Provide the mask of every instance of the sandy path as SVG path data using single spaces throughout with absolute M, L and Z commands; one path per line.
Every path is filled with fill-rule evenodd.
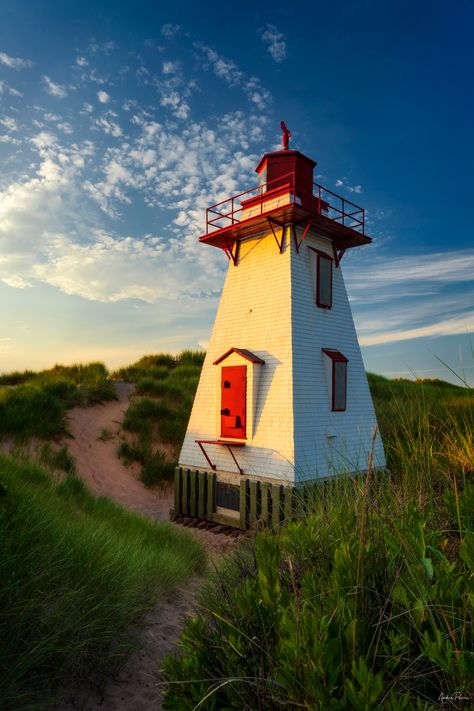
M 101 688 L 92 683 L 83 685 L 66 696 L 61 704 L 57 706 L 56 711 L 161 711 L 163 697 L 161 680 L 159 670 L 165 656 L 176 650 L 176 644 L 181 633 L 186 615 L 191 614 L 201 581 L 194 579 L 184 586 L 174 590 L 166 597 L 161 599 L 158 605 L 144 617 L 139 627 L 135 629 L 133 634 L 138 649 L 129 659 L 121 670 Z
M 139 465 L 125 466 L 116 454 L 119 438 L 120 426 L 129 403 L 129 397 L 133 391 L 133 384 L 118 381 L 115 385 L 118 400 L 87 408 L 75 407 L 68 412 L 67 427 L 73 439 L 65 438 L 60 442 L 67 445 L 76 462 L 77 470 L 93 493 L 109 497 L 126 507 L 154 519 L 165 520 L 169 518 L 169 512 L 173 499 L 173 483 L 166 483 L 163 487 L 147 488 L 138 479 Z M 104 428 L 112 433 L 112 438 L 105 441 L 99 439 Z
M 138 650 L 132 654 L 118 674 L 107 681 L 102 687 L 91 681 L 67 692 L 55 711 L 160 711 L 162 707 L 162 688 L 159 670 L 164 657 L 175 651 L 187 615 L 192 612 L 202 579 L 194 578 L 158 600 L 157 604 L 131 632 Z M 67 445 L 76 462 L 77 470 L 94 494 L 108 496 L 125 507 L 157 520 L 167 520 L 173 499 L 173 485 L 148 490 L 137 478 L 139 467 L 125 467 L 116 455 L 121 425 L 134 386 L 127 383 L 115 383 L 118 400 L 88 408 L 75 408 L 69 411 L 67 427 L 73 438 L 65 438 L 60 442 Z M 238 539 L 193 528 L 188 531 L 203 543 L 212 561 L 234 549 L 238 543 Z M 99 439 L 104 427 L 114 435 L 105 442 Z

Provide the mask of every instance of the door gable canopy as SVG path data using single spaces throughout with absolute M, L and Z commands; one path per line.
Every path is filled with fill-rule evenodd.
M 245 359 L 253 363 L 259 364 L 263 364 L 266 362 L 261 358 L 247 349 L 243 349 L 232 347 L 212 363 L 216 365 L 220 363 L 233 353 L 235 353 Z

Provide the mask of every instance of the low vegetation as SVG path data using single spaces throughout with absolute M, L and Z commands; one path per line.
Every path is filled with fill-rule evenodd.
M 472 391 L 440 382 L 389 381 L 376 375 L 369 377 L 390 466 L 390 474 L 342 479 L 314 488 L 301 504 L 303 515 L 280 532 L 261 530 L 250 544 L 236 553 L 202 593 L 200 613 L 187 623 L 181 642 L 182 655 L 165 659 L 164 672 L 169 683 L 164 708 L 179 710 L 257 709 L 272 711 L 287 709 L 418 711 L 437 708 L 440 695 L 458 694 L 465 699 L 451 707 L 471 708 L 474 671 L 474 420 Z
M 113 386 L 109 380 L 107 368 L 101 363 L 92 363 L 87 365 L 59 366 L 36 373 L 28 371 L 0 375 L 0 438 L 9 436 L 21 441 L 34 437 L 48 439 L 65 434 L 65 413 L 68 408 L 75 406 L 87 406 L 115 398 Z
M 113 376 L 134 382 L 136 386 L 136 394 L 133 398 L 124 418 L 123 429 L 132 435 L 123 439 L 116 451 L 125 463 L 138 462 L 141 466 L 141 479 L 147 485 L 152 485 L 163 479 L 172 479 L 179 452 L 185 433 L 205 353 L 192 351 L 184 351 L 176 357 L 165 354 L 146 356 L 131 366 L 118 370 Z
M 130 651 L 129 626 L 151 606 L 159 595 L 203 567 L 204 557 L 201 546 L 191 537 L 167 524 L 158 524 L 126 511 L 105 498 L 96 498 L 89 493 L 81 479 L 70 473 L 59 484 L 43 469 L 37 465 L 9 457 L 0 457 L 0 637 L 0 706 L 2 711 L 49 708 L 57 690 L 64 683 L 71 684 L 93 673 L 96 680 L 121 664 Z M 52 467 L 68 469 L 68 461 L 63 452 L 62 461 L 52 461 L 57 454 L 44 450 L 43 455 Z
M 273 711 L 281 709 L 419 711 L 437 708 L 440 695 L 461 694 L 452 708 L 472 706 L 470 683 L 474 675 L 474 397 L 471 390 L 440 381 L 395 381 L 369 374 L 369 381 L 388 458 L 389 473 L 336 480 L 314 488 L 300 501 L 298 518 L 281 531 L 263 530 L 234 554 L 204 588 L 198 615 L 187 621 L 179 655 L 165 659 L 166 709 L 216 711 L 223 709 Z M 203 551 L 195 541 L 168 526 L 151 523 L 89 493 L 77 475 L 67 448 L 57 450 L 44 441 L 36 454 L 44 468 L 19 459 L 0 457 L 0 707 L 7 709 L 45 709 L 62 683 L 91 674 L 109 673 L 129 652 L 128 628 L 161 593 L 203 566 Z M 112 375 L 136 383 L 136 392 L 126 413 L 119 453 L 125 462 L 140 462 L 143 482 L 150 484 L 171 476 L 187 424 L 204 354 L 186 351 L 176 357 L 166 354 L 150 355 Z M 113 398 L 113 388 L 102 364 L 0 376 L 0 434 L 23 441 L 32 436 L 48 439 L 64 432 L 65 409 Z M 100 436 L 105 442 L 111 434 L 105 429 Z

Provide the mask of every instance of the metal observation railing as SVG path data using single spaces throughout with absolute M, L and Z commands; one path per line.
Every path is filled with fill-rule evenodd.
M 262 214 L 282 205 L 301 205 L 301 199 L 295 190 L 295 176 L 292 172 L 223 200 L 207 208 L 206 213 L 206 235 Z M 313 183 L 313 201 L 310 210 L 361 234 L 365 234 L 365 210 L 359 206 L 317 183 Z

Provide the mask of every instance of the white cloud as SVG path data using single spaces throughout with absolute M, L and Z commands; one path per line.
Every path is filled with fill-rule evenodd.
M 177 91 L 173 90 L 167 91 L 164 88 L 161 93 L 162 94 L 160 104 L 164 107 L 171 107 L 174 116 L 181 119 L 187 119 L 190 114 L 190 108 L 188 104 Z
M 161 35 L 167 38 L 171 38 L 173 37 L 180 31 L 181 27 L 179 24 L 178 24 L 167 23 L 163 24 L 161 28 Z
M 83 56 L 78 56 L 75 61 L 78 66 L 83 67 L 88 66 L 89 63 L 88 63 L 87 59 Z
M 6 92 L 10 94 L 12 96 L 18 97 L 22 97 L 23 93 L 14 88 L 9 86 L 5 81 L 1 80 L 0 81 L 0 94 Z
M 15 138 L 9 134 L 0 134 L 0 143 L 15 145 L 20 145 L 22 141 L 19 139 Z
M 441 336 L 472 332 L 474 325 L 474 315 L 470 307 L 474 300 L 474 249 L 461 251 L 440 252 L 393 258 L 377 254 L 362 265 L 360 261 L 349 260 L 344 270 L 361 344 L 366 346 L 377 345 L 416 338 Z
M 243 73 L 232 60 L 226 60 L 210 47 L 197 41 L 194 46 L 202 52 L 202 53 L 211 64 L 214 72 L 218 77 L 223 79 L 229 86 L 233 86 L 240 85 L 244 77 Z
M 3 283 L 13 288 L 20 289 L 31 287 L 33 285 L 29 282 L 28 282 L 22 277 L 16 274 L 12 274 L 11 276 L 4 277 L 2 280 Z M 9 339 L 0 339 L 1 340 L 11 340 Z
M 359 183 L 359 185 L 351 186 L 347 184 L 347 178 L 345 177 L 341 177 L 343 178 L 338 178 L 335 183 L 335 187 L 344 187 L 347 191 L 351 193 L 355 193 L 359 194 L 363 192 L 362 187 Z
M 267 109 L 272 100 L 270 92 L 262 86 L 260 80 L 256 77 L 247 78 L 246 76 L 232 60 L 225 59 L 210 47 L 200 42 L 195 42 L 193 46 L 201 53 L 210 64 L 216 76 L 224 80 L 229 87 L 240 86 L 250 102 L 256 106 L 259 110 Z
M 74 133 L 74 129 L 72 125 L 68 122 L 57 122 L 57 127 L 65 133 L 70 134 Z
M 94 120 L 95 125 L 101 129 L 104 133 L 112 136 L 115 138 L 122 137 L 122 130 L 120 126 L 115 122 L 105 117 L 101 117 Z
M 383 331 L 380 333 L 360 337 L 360 343 L 364 346 L 370 346 L 383 344 L 423 337 L 433 338 L 434 337 L 454 335 L 472 333 L 474 329 L 474 310 L 472 312 L 432 323 L 427 325 L 403 330 Z
M 351 291 L 357 299 L 363 293 L 367 293 L 378 292 L 386 295 L 388 287 L 396 287 L 402 297 L 408 284 L 419 289 L 431 284 L 443 284 L 466 282 L 472 282 L 474 273 L 474 248 L 465 250 L 419 254 L 402 257 L 389 258 L 385 257 L 372 258 L 369 264 L 364 264 L 364 269 L 350 265 L 344 272 L 349 275 L 351 286 Z M 386 300 L 394 298 L 390 293 Z
M 33 67 L 33 62 L 25 59 L 12 57 L 7 54 L 3 52 L 0 52 L 0 64 L 4 64 L 3 65 L 13 69 L 24 69 Z
M 282 62 L 286 57 L 287 51 L 287 47 L 285 35 L 278 30 L 274 25 L 267 23 L 266 29 L 261 35 L 263 43 L 267 46 L 267 50 L 275 62 Z
M 97 97 L 100 103 L 101 103 L 105 104 L 109 102 L 111 97 L 108 93 L 102 90 L 97 92 Z
M 179 69 L 179 63 L 175 61 L 164 61 L 162 66 L 162 70 L 163 74 L 168 75 L 177 73 Z
M 47 75 L 42 75 L 42 80 L 45 86 L 47 93 L 53 96 L 60 98 L 65 98 L 68 94 L 68 93 L 65 87 L 52 81 Z
M 88 51 L 93 55 L 102 53 L 103 54 L 108 55 L 114 50 L 118 49 L 118 46 L 114 41 L 100 42 L 94 39 L 88 44 Z
M 143 87 L 150 87 L 145 109 L 134 95 L 126 101 L 126 124 L 104 106 L 100 112 L 88 102 L 82 103 L 77 132 L 73 106 L 69 106 L 67 92 L 72 90 L 69 81 L 60 86 L 47 77 L 42 80 L 47 91 L 66 100 L 64 111 L 51 112 L 37 106 L 37 130 L 25 125 L 29 155 L 22 172 L 11 172 L 0 188 L 0 280 L 17 289 L 44 282 L 66 293 L 106 302 L 133 299 L 154 303 L 163 299 L 209 299 L 219 289 L 228 263 L 220 251 L 201 246 L 196 237 L 204 232 L 205 207 L 254 183 L 253 170 L 261 151 L 255 149 L 262 140 L 266 118 L 257 112 L 229 111 L 206 122 L 193 120 L 190 96 L 201 89 L 182 75 L 183 67 L 174 62 L 156 75 L 151 71 L 142 76 Z M 213 54 L 213 70 L 219 79 L 234 86 L 230 71 L 255 108 L 265 102 L 265 90 L 256 77 L 247 77 L 233 62 Z M 153 234 L 124 234 L 120 215 L 132 204 L 139 210 L 142 204 L 143 224 L 154 224 Z M 75 84 L 82 88 L 92 80 L 90 66 L 83 76 L 81 62 L 72 71 L 82 76 Z M 95 140 L 77 142 L 86 129 Z M 82 97 L 100 96 L 96 86 Z M 88 50 L 95 54 L 104 50 L 95 45 Z M 114 231 L 110 226 L 109 217 L 115 220 Z
M 18 124 L 16 119 L 12 117 L 6 116 L 1 118 L 0 119 L 0 124 L 4 126 L 8 131 L 17 131 L 18 129 Z

